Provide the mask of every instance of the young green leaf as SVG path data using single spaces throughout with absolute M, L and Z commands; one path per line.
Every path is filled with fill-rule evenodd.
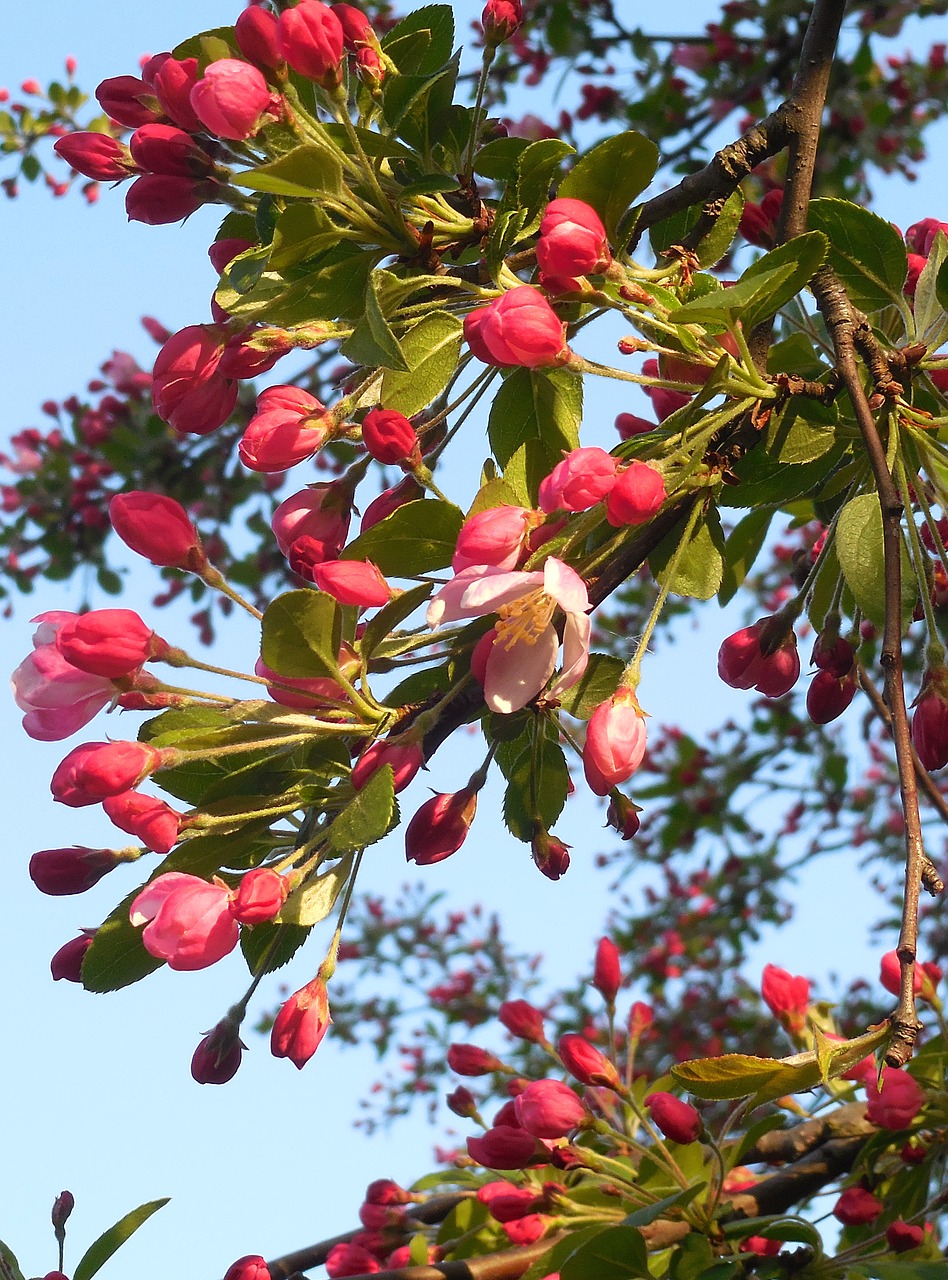
M 156 1212 L 170 1201 L 167 1197 L 142 1204 L 127 1214 L 99 1237 L 84 1254 L 73 1272 L 73 1280 L 90 1280 L 123 1244 Z

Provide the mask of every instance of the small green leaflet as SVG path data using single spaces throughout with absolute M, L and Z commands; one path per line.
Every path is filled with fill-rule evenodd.
M 338 676 L 338 656 L 341 637 L 341 617 L 337 603 L 331 596 L 316 590 L 299 590 L 286 593 L 274 599 L 265 611 L 262 626 L 262 657 L 265 664 L 280 675 L 293 678 L 332 677 Z
M 342 188 L 342 164 L 330 149 L 307 144 L 299 147 L 276 160 L 253 169 L 231 173 L 231 179 L 235 185 L 256 191 L 283 196 L 311 198 L 322 193 L 339 193 Z
M 328 830 L 328 840 L 330 847 L 338 853 L 365 848 L 383 837 L 389 829 L 395 809 L 394 775 L 391 765 L 385 764 L 374 771 L 368 781 L 334 820 Z
M 882 515 L 878 497 L 874 492 L 855 496 L 843 507 L 838 519 L 835 543 L 841 569 L 856 602 L 868 619 L 878 626 L 885 625 L 885 587 Z M 907 624 L 916 603 L 917 587 L 909 553 L 900 530 L 901 570 L 901 611 L 903 626 Z
M 127 1214 L 99 1237 L 85 1253 L 73 1272 L 73 1280 L 90 1280 L 112 1256 L 152 1215 L 169 1202 L 169 1198 L 162 1198 L 142 1205 Z
M 650 1280 L 645 1240 L 640 1231 L 631 1226 L 621 1225 L 605 1229 L 582 1245 L 565 1260 L 560 1269 L 561 1280 Z
M 433 402 L 445 390 L 457 370 L 462 338 L 462 323 L 457 317 L 443 311 L 435 311 L 412 326 L 400 339 L 399 346 L 407 365 L 407 372 L 392 368 L 386 369 L 383 378 L 380 399 L 385 408 L 397 410 L 409 417 Z
M 302 926 L 313 926 L 329 916 L 340 893 L 349 879 L 355 854 L 349 853 L 326 872 L 307 881 L 289 896 L 276 920 L 277 924 L 290 924 Z

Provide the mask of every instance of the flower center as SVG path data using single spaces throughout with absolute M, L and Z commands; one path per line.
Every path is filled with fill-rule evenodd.
M 495 627 L 496 635 L 495 643 L 501 643 L 508 651 L 517 644 L 534 645 L 550 624 L 556 601 L 539 587 L 501 606 L 497 609 L 499 620 Z

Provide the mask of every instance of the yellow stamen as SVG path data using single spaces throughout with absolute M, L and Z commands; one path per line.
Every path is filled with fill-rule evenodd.
M 497 611 L 500 619 L 496 625 L 496 643 L 502 644 L 508 651 L 519 643 L 534 645 L 549 625 L 557 602 L 541 588 L 537 588 L 499 607 Z

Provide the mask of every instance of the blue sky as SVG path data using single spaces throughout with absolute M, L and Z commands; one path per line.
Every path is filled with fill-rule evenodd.
M 377 1074 L 369 1055 L 339 1050 L 329 1037 L 303 1073 L 273 1059 L 257 1037 L 236 1079 L 224 1089 L 198 1088 L 187 1074 L 193 1046 L 242 988 L 243 974 L 235 957 L 199 975 L 162 972 L 140 987 L 101 998 L 49 980 L 48 957 L 83 924 L 95 924 L 137 880 L 133 869 L 118 886 L 115 876 L 81 899 L 41 899 L 27 878 L 25 865 L 33 849 L 76 843 L 109 844 L 114 829 L 98 811 L 64 811 L 48 798 L 48 776 L 70 745 L 32 743 L 22 734 L 12 702 L 0 702 L 5 767 L 0 773 L 7 850 L 6 925 L 0 934 L 6 1038 L 0 1075 L 7 1182 L 0 1231 L 28 1275 L 56 1265 L 48 1214 L 54 1196 L 66 1186 L 77 1195 L 66 1272 L 97 1233 L 137 1203 L 167 1194 L 174 1199 L 103 1274 L 159 1280 L 173 1263 L 178 1273 L 211 1279 L 245 1251 L 274 1255 L 352 1226 L 363 1188 L 375 1176 L 409 1179 L 426 1171 L 439 1131 L 412 1121 L 370 1141 L 351 1129 L 357 1101 Z M 215 277 L 204 253 L 218 223 L 216 210 L 202 210 L 184 227 L 150 228 L 126 222 L 121 194 L 104 191 L 99 207 L 89 209 L 78 196 L 57 202 L 39 188 L 4 206 L 3 436 L 40 420 L 39 403 L 80 389 L 116 345 L 149 362 L 155 348 L 139 327 L 139 316 L 153 314 L 173 329 L 203 320 Z M 590 870 L 602 818 L 589 802 L 575 802 L 561 834 L 576 847 L 570 877 L 554 886 L 534 872 L 525 848 L 500 835 L 488 792 L 474 834 L 458 857 L 425 873 L 432 886 L 448 888 L 454 900 L 511 908 L 507 915 L 523 946 L 552 953 L 552 979 L 568 979 L 588 964 L 606 907 L 606 884 Z M 48 0 L 39 10 L 17 5 L 5 18 L 0 85 L 58 76 L 66 53 L 78 56 L 80 83 L 91 88 L 104 76 L 134 72 L 140 53 L 165 49 L 195 30 L 234 21 L 238 2 L 167 0 L 158 7 Z M 647 663 L 641 698 L 657 719 L 709 726 L 727 704 L 714 675 L 714 654 L 735 618 L 710 607 L 672 650 Z M 770 948 L 765 957 L 795 969 L 854 972 L 865 953 L 860 920 L 837 920 L 835 903 L 802 887 L 809 902 L 793 934 Z M 923 215 L 948 216 L 946 184 L 930 167 L 915 186 L 881 182 L 878 210 L 903 226 Z M 40 609 L 76 606 L 72 590 L 43 588 L 0 628 L 1 664 L 11 670 L 29 649 L 29 616 Z M 136 566 L 130 577 L 128 601 L 173 641 L 191 642 L 184 622 L 149 610 L 156 580 Z M 366 870 L 372 888 L 390 894 L 407 876 L 397 841 L 373 849 Z M 235 622 L 217 655 L 225 664 L 252 666 L 257 638 L 250 626 Z M 463 744 L 434 765 L 428 782 L 438 789 L 454 789 L 470 770 Z M 603 443 L 619 403 L 601 396 L 592 406 L 590 443 Z M 808 932 L 832 924 L 838 950 L 818 962 L 804 948 Z M 318 961 L 318 943 L 287 972 L 287 981 L 302 986 Z M 713 17 L 711 4 L 679 3 L 679 19 Z M 481 5 L 454 5 L 462 31 Z M 425 781 L 410 794 L 423 799 Z M 275 985 L 262 998 L 272 1005 Z

